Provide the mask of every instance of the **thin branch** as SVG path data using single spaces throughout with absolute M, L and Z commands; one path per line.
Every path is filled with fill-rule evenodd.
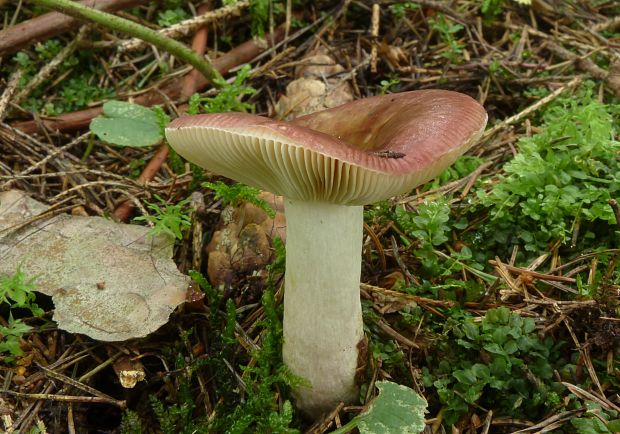
M 132 21 L 107 13 L 96 10 L 68 0 L 32 0 L 35 4 L 59 11 L 66 14 L 74 17 L 91 21 L 110 29 L 122 32 L 141 39 L 159 48 L 167 51 L 182 60 L 190 64 L 196 69 L 200 71 L 215 87 L 219 87 L 216 82 L 224 79 L 219 72 L 212 66 L 210 62 L 183 44 L 177 41 L 164 36 L 153 30 Z

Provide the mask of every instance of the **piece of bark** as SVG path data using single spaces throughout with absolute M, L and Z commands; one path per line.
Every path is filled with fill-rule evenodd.
M 275 107 L 280 119 L 290 120 L 301 116 L 341 105 L 354 100 L 352 88 L 348 81 L 342 79 L 337 75 L 343 72 L 344 68 L 328 55 L 319 51 L 305 58 L 302 65 L 297 68 L 295 72 L 296 79 L 287 85 L 286 95 L 282 96 Z
M 249 40 L 212 61 L 214 67 L 222 74 L 225 74 L 234 67 L 250 61 L 273 43 L 278 43 L 284 36 L 284 28 L 278 28 L 273 35 L 266 35 L 266 41 Z M 66 132 L 87 128 L 91 120 L 103 112 L 100 106 L 65 114 L 51 118 L 44 119 L 40 122 L 48 129 Z M 170 99 L 179 102 L 184 102 L 181 98 L 182 81 L 178 79 L 170 82 L 161 89 L 152 90 L 135 98 L 133 102 L 146 106 L 151 106 L 164 103 L 164 94 Z M 13 127 L 29 134 L 37 132 L 39 128 L 38 122 L 33 121 L 12 122 Z M 208 85 L 208 81 L 201 74 L 196 83 L 196 90 L 202 90 Z
M 262 192 L 258 197 L 268 202 L 276 213 L 274 218 L 270 217 L 263 209 L 246 202 L 234 207 L 230 206 L 225 208 L 218 226 L 205 250 L 208 255 L 208 262 L 207 273 L 211 284 L 215 287 L 238 285 L 242 279 L 262 270 L 272 259 L 272 240 L 276 237 L 280 237 L 284 241 L 286 236 L 283 198 L 272 193 Z M 261 280 L 267 276 L 262 274 Z
M 56 36 L 64 32 L 75 29 L 78 24 L 78 20 L 67 15 L 57 12 L 51 12 L 20 23 L 0 31 L 0 55 L 11 54 L 37 42 Z M 83 5 L 96 9 L 106 11 L 114 11 L 124 9 L 146 3 L 146 0 L 86 0 L 79 2 Z

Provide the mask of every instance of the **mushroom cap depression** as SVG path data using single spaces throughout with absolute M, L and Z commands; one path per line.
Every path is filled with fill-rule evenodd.
M 289 123 L 244 113 L 204 114 L 177 118 L 166 129 L 167 140 L 176 152 L 191 162 L 218 174 L 295 200 L 324 202 L 346 205 L 364 205 L 404 193 L 438 175 L 476 142 L 486 126 L 487 115 L 483 107 L 469 96 L 456 92 L 440 90 L 422 90 L 366 98 L 301 117 Z

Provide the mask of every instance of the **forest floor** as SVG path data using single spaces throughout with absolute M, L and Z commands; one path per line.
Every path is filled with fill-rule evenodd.
M 480 433 L 620 433 L 620 189 L 620 4 L 613 0 L 529 0 L 299 1 L 257 0 L 195 3 L 178 0 L 96 0 L 105 9 L 154 30 L 178 28 L 175 38 L 208 58 L 227 80 L 212 88 L 208 80 L 169 52 L 102 25 L 68 19 L 34 1 L 0 1 L 0 195 L 17 189 L 45 208 L 6 226 L 8 210 L 0 208 L 0 431 L 10 433 L 329 433 L 368 411 L 382 380 L 407 386 L 426 399 L 425 432 Z M 278 119 L 300 114 L 287 86 L 310 65 L 318 68 L 315 77 L 329 95 L 342 91 L 354 99 L 414 90 L 438 88 L 466 93 L 484 106 L 490 118 L 478 143 L 441 175 L 408 194 L 365 207 L 361 295 L 368 351 L 358 404 L 337 406 L 317 421 L 304 419 L 294 406 L 290 377 L 281 360 L 284 247 L 277 233 L 264 229 L 244 252 L 232 252 L 210 240 L 227 229 L 243 239 L 239 213 L 257 212 L 261 221 L 284 222 L 280 213 L 266 212 L 272 197 L 188 164 L 161 142 L 159 127 L 182 114 L 241 110 Z M 113 333 L 73 328 L 70 315 L 86 324 L 90 309 L 132 305 L 120 292 L 109 304 L 62 307 L 55 301 L 72 289 L 67 279 L 44 292 L 42 274 L 32 272 L 30 257 L 54 260 L 59 251 L 35 243 L 11 264 L 17 235 L 62 213 L 81 218 L 104 217 L 118 227 L 131 222 L 169 238 L 178 270 L 192 277 L 192 284 L 158 324 L 141 324 L 130 314 L 109 313 L 120 334 L 142 328 L 144 337 L 114 339 Z M 144 132 L 109 130 L 133 141 L 120 147 L 90 124 L 110 99 L 159 108 L 145 113 L 156 121 L 153 141 Z M 76 274 L 107 264 L 111 253 L 99 247 L 82 254 Z M 140 281 L 129 269 L 111 267 L 103 271 Z M 398 412 L 384 432 L 414 432 L 398 426 Z M 186 21 L 201 13 L 208 17 L 197 24 Z M 70 267 L 60 265 L 56 278 Z

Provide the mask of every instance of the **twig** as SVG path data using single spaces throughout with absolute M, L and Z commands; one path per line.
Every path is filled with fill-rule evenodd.
M 140 184 L 145 184 L 152 179 L 159 170 L 164 162 L 166 161 L 168 154 L 168 147 L 167 143 L 162 143 L 153 156 L 149 161 L 141 173 L 137 180 Z M 122 201 L 115 210 L 113 214 L 116 219 L 121 222 L 124 222 L 128 221 L 134 209 L 133 203 L 130 201 Z
M 70 30 L 76 27 L 77 21 L 76 19 L 58 12 L 50 12 L 12 26 L 4 30 L 0 31 L 0 55 L 9 54 L 16 52 L 27 46 L 46 39 L 53 37 Z M 147 0 L 86 0 L 79 3 L 98 10 L 115 11 L 139 5 L 147 2 Z
M 380 5 L 376 3 L 372 5 L 371 26 L 371 42 L 370 65 L 370 70 L 373 74 L 377 72 L 377 39 L 379 34 L 380 16 Z
M 22 75 L 22 69 L 17 69 L 11 76 L 4 91 L 0 97 L 0 122 L 2 122 L 5 117 L 7 113 L 7 108 L 10 102 L 15 99 L 13 96 L 20 82 Z
M 216 82 L 223 79 L 220 73 L 202 56 L 200 56 L 183 44 L 173 39 L 163 36 L 156 31 L 134 22 L 119 17 L 114 15 L 96 10 L 68 0 L 31 0 L 36 4 L 53 9 L 74 17 L 91 21 L 110 29 L 122 32 L 141 39 L 171 53 L 178 58 L 190 64 L 199 71 L 216 87 L 219 87 Z
M 612 208 L 613 209 L 616 220 L 616 225 L 620 227 L 620 207 L 615 199 L 610 199 L 609 198 L 608 203 Z
M 535 425 L 526 428 L 515 432 L 512 434 L 522 434 L 527 433 L 533 431 L 542 432 L 538 430 L 540 430 L 547 427 L 552 424 L 559 422 L 564 422 L 574 417 L 583 414 L 586 410 L 585 406 L 581 408 L 572 410 L 560 413 L 552 416 Z
M 571 392 L 583 399 L 596 402 L 606 409 L 611 411 L 620 412 L 620 407 L 619 407 L 607 399 L 593 393 L 587 391 L 577 386 L 567 382 L 562 382 L 562 384 L 568 388 Z
M 479 143 L 483 143 L 498 132 L 508 126 L 519 122 L 531 114 L 558 97 L 565 92 L 573 89 L 579 85 L 583 79 L 581 76 L 577 76 L 568 83 L 555 90 L 550 94 L 518 113 L 498 123 L 491 128 L 485 131 L 482 136 Z
M 377 320 L 375 323 L 379 329 L 392 338 L 398 342 L 406 346 L 411 348 L 420 349 L 420 346 L 414 342 L 399 333 L 390 326 L 385 321 L 381 320 Z
M 37 366 L 44 372 L 47 377 L 62 381 L 62 382 L 81 390 L 85 392 L 98 397 L 104 399 L 111 401 L 116 401 L 114 398 L 90 386 L 51 369 L 41 365 Z
M 620 26 L 620 15 L 597 24 L 594 24 L 591 28 L 591 30 L 595 32 L 599 32 L 607 30 L 616 28 L 616 27 Z
M 207 24 L 219 21 L 227 17 L 232 16 L 239 15 L 241 11 L 249 6 L 249 0 L 241 0 L 229 6 L 226 6 L 210 12 L 205 12 L 195 17 L 180 22 L 157 32 L 162 36 L 176 39 L 187 35 Z M 119 51 L 131 51 L 142 47 L 146 44 L 145 40 L 138 38 L 122 41 L 119 46 Z
M 509 271 L 514 272 L 529 276 L 533 278 L 545 280 L 550 281 L 555 281 L 567 283 L 576 283 L 576 279 L 571 278 L 567 277 L 548 274 L 532 271 L 517 267 L 506 264 L 501 265 Z M 488 262 L 492 265 L 499 265 L 499 261 L 495 260 L 491 260 Z
M 377 302 L 394 302 L 401 303 L 403 307 L 408 306 L 426 305 L 447 308 L 454 306 L 455 302 L 449 301 L 431 299 L 404 293 L 399 291 L 395 291 L 367 284 L 361 282 L 360 289 L 367 291 Z
M 37 393 L 29 394 L 6 390 L 7 391 L 0 391 L 0 394 L 5 394 L 25 399 L 57 401 L 66 402 L 96 403 L 108 404 L 116 406 L 122 409 L 126 408 L 126 402 L 108 398 L 81 396 L 73 396 L 53 394 L 43 393 Z

